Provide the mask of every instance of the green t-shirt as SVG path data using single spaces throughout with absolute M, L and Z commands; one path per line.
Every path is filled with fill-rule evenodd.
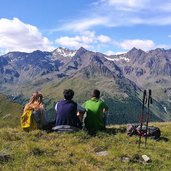
M 101 130 L 105 128 L 104 115 L 104 110 L 106 111 L 108 110 L 108 106 L 100 99 L 98 99 L 94 97 L 84 103 L 83 106 L 86 110 L 87 111 L 87 115 L 85 119 L 85 127 L 90 131 L 94 131 Z

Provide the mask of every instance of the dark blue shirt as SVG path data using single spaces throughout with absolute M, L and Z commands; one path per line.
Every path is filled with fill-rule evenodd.
M 77 105 L 74 101 L 70 100 L 66 100 L 64 99 L 57 103 L 56 108 L 57 112 L 56 110 L 56 122 L 55 126 L 64 125 L 68 125 L 73 126 L 79 128 L 81 128 L 81 123 L 78 117 L 77 116 Z

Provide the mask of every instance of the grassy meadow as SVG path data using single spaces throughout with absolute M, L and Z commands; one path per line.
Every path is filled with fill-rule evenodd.
M 167 122 L 168 123 L 151 123 L 149 124 L 157 126 L 161 129 L 162 137 L 167 138 L 167 142 L 164 138 L 159 141 L 155 141 L 150 139 L 147 140 L 147 146 L 144 145 L 144 138 L 142 138 L 141 149 L 138 148 L 138 137 L 128 137 L 126 134 L 126 125 L 115 125 L 107 128 L 107 132 L 99 132 L 96 136 L 92 136 L 83 131 L 75 133 L 48 133 L 38 130 L 27 133 L 23 131 L 20 127 L 13 128 L 5 127 L 0 129 L 0 170 L 5 171 L 44 171 L 114 171 L 112 170 L 121 171 L 140 171 L 144 170 L 157 171 L 157 170 L 164 171 L 170 171 L 171 165 L 171 123 Z M 150 157 L 150 161 L 146 162 L 142 159 L 142 155 L 146 155 Z
M 23 107 L 23 106 L 17 103 L 13 102 L 7 97 L 1 94 L 0 95 L 0 128 L 8 126 L 11 127 L 17 127 L 15 126 L 19 124 L 19 118 L 22 113 Z

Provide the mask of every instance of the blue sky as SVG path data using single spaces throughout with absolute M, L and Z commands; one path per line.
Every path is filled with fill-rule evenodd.
M 20 51 L 31 52 L 35 50 L 52 51 L 56 48 L 61 47 L 65 47 L 71 49 L 77 49 L 81 46 L 89 50 L 101 52 L 107 54 L 112 54 L 127 51 L 134 47 L 139 48 L 145 51 L 157 48 L 171 49 L 171 0 L 78 0 L 80 1 L 72 0 L 0 0 L 0 54 L 6 53 L 10 51 Z

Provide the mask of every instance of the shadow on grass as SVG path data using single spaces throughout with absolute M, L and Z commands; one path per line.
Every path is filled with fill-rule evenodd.
M 166 137 L 161 136 L 157 141 L 161 141 L 168 142 L 170 140 Z
M 105 128 L 104 130 L 98 131 L 87 131 L 87 133 L 91 136 L 95 136 L 98 134 L 96 133 L 102 132 L 100 133 L 105 133 L 111 135 L 115 135 L 119 133 L 126 133 L 126 127 L 122 127 L 118 128 Z
M 122 127 L 118 128 L 106 128 L 105 132 L 111 135 L 116 135 L 118 133 L 126 133 L 126 127 Z
M 10 161 L 14 159 L 11 157 L 11 155 L 3 153 L 0 152 L 0 166 L 1 164 L 5 164 L 5 163 Z M 1 171 L 1 167 L 0 169 Z

